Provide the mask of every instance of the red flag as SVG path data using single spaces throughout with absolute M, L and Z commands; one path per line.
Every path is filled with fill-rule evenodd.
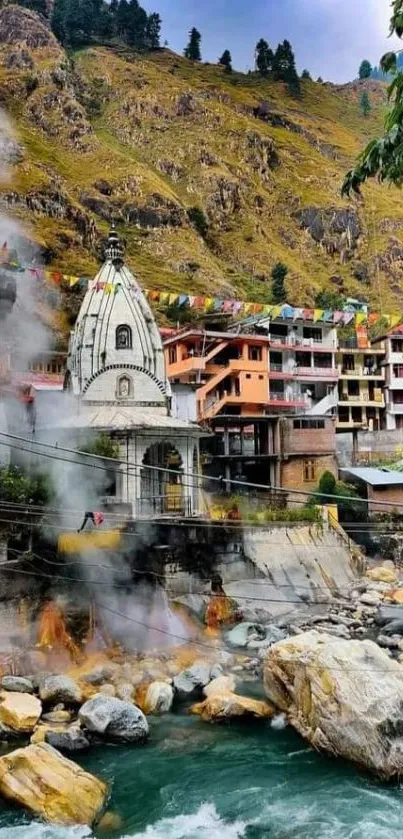
M 100 526 L 103 522 L 104 520 L 104 516 L 102 512 L 94 512 L 94 521 L 96 526 Z

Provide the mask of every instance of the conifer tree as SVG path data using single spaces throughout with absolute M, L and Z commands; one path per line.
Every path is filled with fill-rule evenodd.
M 284 303 L 286 299 L 285 279 L 288 273 L 288 269 L 286 265 L 278 261 L 274 266 L 270 274 L 272 286 L 272 301 L 277 304 Z
M 305 68 L 302 72 L 301 77 L 304 80 L 312 80 L 312 78 L 310 72 L 306 69 Z
M 290 92 L 296 96 L 300 95 L 300 81 L 296 70 L 295 61 L 295 57 L 290 42 L 284 39 L 284 42 L 279 44 L 274 55 L 273 64 L 273 73 L 276 80 L 285 82 L 288 86 Z
M 46 0 L 20 0 L 20 5 L 44 16 L 48 18 L 48 10 Z
M 372 67 L 369 61 L 367 60 L 363 60 L 359 68 L 359 79 L 361 80 L 370 78 L 372 74 Z
M 258 41 L 255 50 L 255 63 L 257 71 L 263 76 L 267 76 L 272 69 L 274 55 L 267 41 L 263 38 Z
M 363 91 L 360 101 L 360 106 L 361 112 L 364 117 L 367 117 L 370 113 L 372 109 L 372 108 L 369 96 L 367 91 Z
M 158 13 L 153 13 L 149 15 L 148 20 L 146 26 L 146 44 L 148 49 L 152 50 L 156 50 L 160 48 L 161 19 Z
M 201 42 L 201 35 L 197 29 L 193 27 L 189 34 L 189 42 L 187 46 L 184 51 L 184 56 L 192 61 L 201 61 L 202 58 L 200 46 Z
M 232 59 L 230 51 L 226 49 L 219 60 L 219 64 L 225 68 L 225 71 L 229 73 L 232 72 Z

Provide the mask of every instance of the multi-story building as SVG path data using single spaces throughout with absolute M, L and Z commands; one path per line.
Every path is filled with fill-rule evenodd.
M 198 420 L 214 431 L 214 437 L 207 445 L 205 468 L 209 474 L 220 475 L 227 481 L 240 478 L 265 485 L 297 487 L 314 486 L 325 469 L 335 470 L 335 423 L 332 416 L 337 407 L 336 330 L 333 325 L 255 318 L 241 323 L 225 333 L 187 328 L 165 338 L 167 372 L 172 385 L 193 384 L 196 388 Z
M 378 431 L 383 429 L 386 423 L 385 412 L 385 369 L 383 365 L 385 357 L 385 346 L 383 342 L 371 345 L 365 331 L 362 336 L 354 336 L 345 340 L 340 339 L 337 359 L 339 380 L 337 427 L 337 431 L 350 431 L 356 429 L 367 429 L 371 431 Z
M 384 345 L 384 357 L 383 362 L 385 373 L 386 420 L 386 426 L 387 430 L 403 429 L 403 323 L 392 330 L 386 335 L 381 337 L 374 342 L 374 346 Z

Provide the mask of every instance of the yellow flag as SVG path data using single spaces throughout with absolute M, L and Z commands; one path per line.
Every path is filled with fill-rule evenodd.
M 367 321 L 367 314 L 364 312 L 357 312 L 355 318 L 355 322 L 356 326 L 360 326 L 361 325 L 365 322 Z
M 317 322 L 320 321 L 324 314 L 325 309 L 315 309 L 314 312 L 313 322 Z
M 403 317 L 401 313 L 395 313 L 391 315 L 390 322 L 392 328 L 393 328 L 399 324 L 403 319 Z

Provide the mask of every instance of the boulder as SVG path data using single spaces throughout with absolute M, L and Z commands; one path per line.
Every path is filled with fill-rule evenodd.
M 367 570 L 366 576 L 371 580 L 378 582 L 386 583 L 391 584 L 396 583 L 398 578 L 396 571 L 390 568 L 383 565 L 378 567 Z
M 116 689 L 114 685 L 109 683 L 105 684 L 104 684 L 100 687 L 99 692 L 106 696 L 113 697 L 117 696 L 116 695 Z
M 41 720 L 46 722 L 58 724 L 63 723 L 67 723 L 71 721 L 72 717 L 72 713 L 69 711 L 61 709 L 59 710 L 55 709 L 47 713 L 43 713 Z
M 214 665 L 214 675 L 212 676 L 212 664 L 204 661 L 196 661 L 192 666 L 183 671 L 173 678 L 174 687 L 180 698 L 189 698 L 195 695 L 202 695 L 203 688 L 214 678 L 219 674 L 220 665 Z
M 315 748 L 349 759 L 384 778 L 400 775 L 403 771 L 403 738 L 402 733 L 403 669 L 372 641 L 344 640 L 311 631 L 278 643 L 267 654 L 264 666 L 264 682 L 267 696 L 279 709 L 287 713 L 290 722 Z
M 209 697 L 216 693 L 230 693 L 234 691 L 236 686 L 236 681 L 234 675 L 230 675 L 226 676 L 221 676 L 211 681 L 208 685 L 204 687 L 203 692 L 206 697 Z
M 172 685 L 166 682 L 160 681 L 153 681 L 148 687 L 144 700 L 143 709 L 145 714 L 150 714 L 157 715 L 167 713 L 170 711 L 172 706 L 174 693 Z
M 33 683 L 29 679 L 17 676 L 4 676 L 1 680 L 1 689 L 11 692 L 33 693 L 34 689 Z
M 380 603 L 382 599 L 382 594 L 377 591 L 366 591 L 361 595 L 360 600 L 363 604 L 370 606 L 376 606 Z
M 26 808 L 36 815 L 48 822 L 67 825 L 92 825 L 102 812 L 107 799 L 108 789 L 105 783 L 63 756 L 48 744 L 41 743 L 13 751 L 0 759 L 0 794 L 9 800 Z
M 255 641 L 264 641 L 266 638 L 266 629 L 263 625 L 250 622 L 244 622 L 239 624 L 225 634 L 225 639 L 228 644 L 233 647 L 246 647 L 248 643 Z
M 27 693 L 17 693 L 9 692 L 0 694 L 0 724 L 15 733 L 23 733 L 32 732 L 40 717 L 42 710 L 42 706 L 39 699 Z
M 388 600 L 399 605 L 403 605 L 403 589 L 396 589 L 388 592 L 386 596 Z
M 83 705 L 79 711 L 79 719 L 82 727 L 91 732 L 110 740 L 131 743 L 144 741 L 148 735 L 148 723 L 143 713 L 137 706 L 114 697 L 108 697 L 101 694 L 97 694 Z
M 134 686 L 130 683 L 119 683 L 116 688 L 116 693 L 117 697 L 123 700 L 131 700 L 133 696 Z
M 42 701 L 48 703 L 53 703 L 62 702 L 68 704 L 79 704 L 82 700 L 82 692 L 78 684 L 70 677 L 63 675 L 52 675 L 44 678 L 40 685 L 39 694 Z
M 206 722 L 224 721 L 234 718 L 245 717 L 267 719 L 273 716 L 275 712 L 273 708 L 265 702 L 237 695 L 230 691 L 225 692 L 215 692 L 209 696 L 202 702 L 191 707 L 191 713 L 199 716 Z
M 65 730 L 54 730 L 50 729 L 46 731 L 44 739 L 46 743 L 63 752 L 65 751 L 70 752 L 82 751 L 88 749 L 90 745 L 90 741 L 78 725 L 71 725 Z
M 95 668 L 90 672 L 81 677 L 82 679 L 89 684 L 98 686 L 103 683 L 108 681 L 113 675 L 115 667 L 111 666 L 106 666 L 102 665 Z

